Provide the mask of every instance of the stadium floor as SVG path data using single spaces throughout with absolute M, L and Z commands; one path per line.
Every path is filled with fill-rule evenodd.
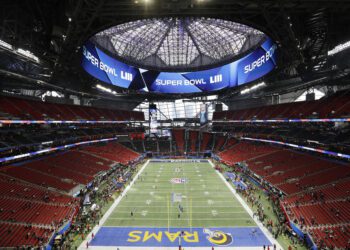
M 212 166 L 209 162 L 156 162 L 150 161 L 145 164 L 131 183 L 103 217 L 101 226 L 94 229 L 95 239 L 89 238 L 89 248 L 96 249 L 115 249 L 121 247 L 120 249 L 154 249 L 158 247 L 164 249 L 178 249 L 179 244 L 186 248 L 207 249 L 212 246 L 234 249 L 262 249 L 262 245 L 273 245 L 273 241 L 263 228 L 256 223 L 243 205 L 238 196 L 233 195 L 233 191 L 223 178 Z M 86 249 L 86 241 L 79 248 Z

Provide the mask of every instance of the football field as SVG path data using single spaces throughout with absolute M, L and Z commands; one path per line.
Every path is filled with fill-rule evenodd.
M 149 249 L 156 247 L 177 247 L 181 245 L 187 247 L 207 247 L 214 246 L 259 249 L 264 245 L 272 245 L 271 241 L 264 234 L 242 205 L 233 194 L 226 182 L 216 171 L 207 160 L 189 161 L 169 161 L 151 161 L 143 167 L 130 186 L 123 194 L 118 203 L 110 212 L 96 234 L 95 238 L 90 242 L 90 246 L 98 248 L 116 247 L 149 247 Z

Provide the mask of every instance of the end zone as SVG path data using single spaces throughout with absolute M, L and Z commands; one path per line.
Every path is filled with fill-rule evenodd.
M 236 227 L 204 228 L 169 228 L 160 228 L 116 227 L 101 227 L 94 239 L 90 241 L 90 246 L 93 247 L 145 247 L 177 247 L 180 245 L 185 248 L 190 247 L 236 247 L 240 249 L 244 247 L 252 249 L 260 249 L 264 245 L 271 245 L 271 243 L 259 227 Z

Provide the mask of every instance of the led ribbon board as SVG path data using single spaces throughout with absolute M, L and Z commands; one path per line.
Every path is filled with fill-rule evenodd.
M 0 120 L 0 124 L 6 125 L 9 124 L 123 124 L 133 122 L 146 122 L 141 120 L 120 121 L 110 120 L 99 120 L 101 121 L 93 120 Z M 319 123 L 336 122 L 350 122 L 350 118 L 328 118 L 324 119 L 312 118 L 310 119 L 268 119 L 262 120 L 258 119 L 244 120 L 214 120 L 213 123 L 286 123 L 291 122 L 289 123 L 315 122 Z
M 331 122 L 350 122 L 350 118 L 324 118 L 326 119 L 320 118 L 308 118 L 302 119 L 296 118 L 298 119 L 257 119 L 237 120 L 215 120 L 212 122 L 223 123 L 296 123 L 311 122 L 315 122 L 320 123 L 320 122 L 324 123 Z
M 61 146 L 43 149 L 38 151 L 35 151 L 17 155 L 0 158 L 0 163 L 4 163 L 7 162 L 14 160 L 18 160 L 23 158 L 30 157 L 43 154 L 43 153 L 56 152 L 54 151 L 69 149 L 78 146 L 92 144 L 102 142 L 107 142 L 117 140 L 118 138 L 114 137 L 116 138 L 108 138 L 95 140 L 85 141 L 69 144 L 68 144 Z
M 268 37 L 258 48 L 241 58 L 228 64 L 222 66 L 207 70 L 180 73 L 174 72 L 163 72 L 138 68 L 126 64 L 106 54 L 89 41 L 84 44 L 82 51 L 82 67 L 92 76 L 104 82 L 118 87 L 135 90 L 142 92 L 169 93 L 193 93 L 210 92 L 239 86 L 251 82 L 260 78 L 272 71 L 276 66 L 276 59 L 277 55 L 276 51 L 277 45 Z
M 105 120 L 99 120 L 101 121 L 95 120 L 0 120 L 0 124 L 123 124 L 133 122 L 145 122 L 141 120 L 138 120 L 122 121 L 110 120 L 111 121 Z
M 263 139 L 254 138 L 246 137 L 241 137 L 241 139 L 252 141 L 257 141 L 262 142 L 275 144 L 287 146 L 294 148 L 308 150 L 306 151 L 311 151 L 334 156 L 347 159 L 350 159 L 350 155 L 326 150 L 313 148 L 299 145 L 289 143 L 278 141 Z

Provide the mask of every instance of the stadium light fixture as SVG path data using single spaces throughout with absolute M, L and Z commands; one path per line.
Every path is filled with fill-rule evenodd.
M 2 40 L 0 40 L 0 47 L 10 50 L 13 50 L 13 46 L 10 44 Z
M 251 91 L 249 89 L 245 89 L 240 92 L 242 96 L 243 95 L 248 93 Z
M 245 89 L 240 92 L 242 95 L 249 93 L 254 90 L 255 90 L 264 86 L 266 86 L 265 82 L 260 82 L 262 83 L 259 83 L 255 85 L 251 86 L 253 87 L 247 88 Z
M 328 56 L 331 56 L 340 52 L 349 48 L 350 46 L 350 41 L 347 42 L 342 44 L 337 45 L 336 47 L 331 50 L 328 51 Z
M 36 56 L 31 52 L 30 51 L 19 48 L 17 49 L 17 53 L 23 56 L 33 60 L 38 63 L 39 63 L 39 58 Z
M 96 87 L 100 90 L 106 92 L 107 92 L 116 96 L 119 94 L 115 91 L 109 88 L 103 86 L 99 84 L 97 84 Z
M 0 47 L 11 51 L 11 52 L 27 58 L 32 60 L 38 63 L 39 63 L 40 59 L 31 52 L 27 50 L 25 50 L 21 48 L 18 48 L 16 51 L 15 49 L 12 45 L 2 40 L 0 40 Z
M 41 95 L 42 102 L 43 101 L 45 101 L 46 96 L 50 96 L 58 98 L 63 98 L 64 96 L 64 94 L 62 94 L 56 91 L 46 91 L 45 93 Z

